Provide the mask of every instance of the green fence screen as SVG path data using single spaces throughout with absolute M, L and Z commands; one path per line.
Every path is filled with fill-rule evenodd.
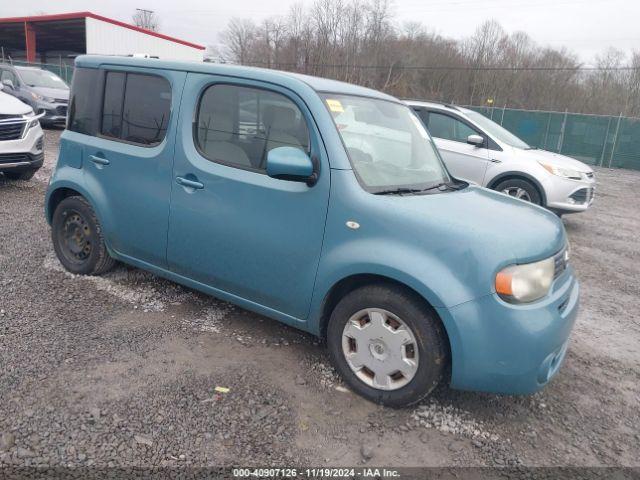
M 592 165 L 640 170 L 640 118 L 634 118 L 618 116 L 606 116 L 544 111 L 537 111 L 490 107 L 468 107 L 483 114 L 513 133 L 532 146 L 570 156 Z

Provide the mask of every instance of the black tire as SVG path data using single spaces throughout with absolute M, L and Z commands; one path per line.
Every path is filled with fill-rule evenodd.
M 80 196 L 70 196 L 61 201 L 54 212 L 51 232 L 54 249 L 58 258 L 65 269 L 75 274 L 90 275 L 99 275 L 114 267 L 115 261 L 108 253 L 104 240 L 102 229 L 93 209 L 86 199 Z
M 37 169 L 29 169 L 31 170 L 26 170 L 18 172 L 5 172 L 4 174 L 8 179 L 15 180 L 29 181 L 36 173 Z
M 372 402 L 392 407 L 403 407 L 416 403 L 430 394 L 440 382 L 448 362 L 448 346 L 445 333 L 440 321 L 423 300 L 414 293 L 399 286 L 384 284 L 375 284 L 356 289 L 345 296 L 336 306 L 331 315 L 327 331 L 327 343 L 329 352 L 335 367 L 352 390 Z M 419 358 L 417 370 L 410 382 L 395 390 L 382 390 L 368 385 L 355 374 L 347 362 L 342 346 L 342 336 L 346 324 L 353 315 L 367 308 L 376 308 L 388 311 L 400 318 L 411 330 L 418 346 Z
M 500 192 L 505 192 L 505 190 L 511 190 L 516 191 L 520 189 L 525 191 L 529 198 L 521 198 L 524 200 L 537 205 L 542 205 L 542 198 L 537 188 L 530 182 L 526 180 L 518 178 L 511 178 L 503 181 L 496 185 L 493 189 Z

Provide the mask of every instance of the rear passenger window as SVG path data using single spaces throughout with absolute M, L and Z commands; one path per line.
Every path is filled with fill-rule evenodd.
M 149 146 L 157 145 L 164 139 L 169 119 L 171 103 L 171 90 L 169 82 L 164 78 L 152 75 L 117 72 L 106 72 L 103 102 L 101 132 L 103 136 L 119 139 L 128 142 Z
M 80 133 L 90 135 L 96 135 L 99 129 L 100 115 L 100 108 L 99 99 L 96 98 L 95 89 L 99 79 L 100 71 L 96 69 L 84 68 L 76 68 L 74 72 L 69 103 L 69 108 L 68 129 Z
M 264 172 L 269 151 L 280 146 L 292 146 L 309 153 L 309 134 L 306 122 L 302 113 L 292 101 L 283 95 L 265 90 L 228 85 L 214 85 L 206 89 L 200 100 L 196 121 L 195 142 L 202 155 L 212 161 L 237 167 Z

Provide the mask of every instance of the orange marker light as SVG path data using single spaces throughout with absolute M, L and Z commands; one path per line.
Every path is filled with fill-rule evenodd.
M 511 296 L 513 294 L 512 287 L 512 275 L 508 273 L 503 272 L 499 272 L 496 276 L 495 286 L 496 288 L 496 292 L 503 295 L 507 295 Z

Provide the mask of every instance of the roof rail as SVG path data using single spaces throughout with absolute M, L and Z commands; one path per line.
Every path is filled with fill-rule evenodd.
M 460 110 L 459 107 L 451 103 L 440 101 L 429 100 L 425 99 L 413 98 L 401 98 L 402 101 L 416 101 L 441 105 L 458 111 Z

